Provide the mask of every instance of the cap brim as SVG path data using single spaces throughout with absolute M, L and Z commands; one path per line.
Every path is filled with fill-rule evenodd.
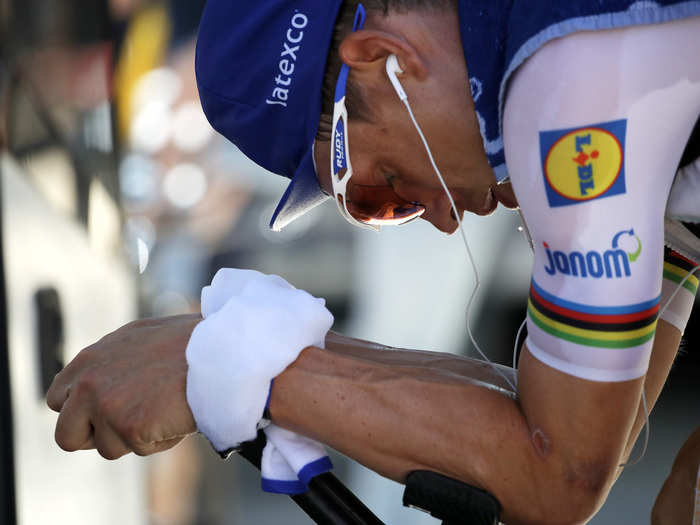
M 274 231 L 279 231 L 299 217 L 331 197 L 322 191 L 315 172 L 312 148 L 309 148 L 284 194 L 279 202 L 270 222 L 270 228 Z

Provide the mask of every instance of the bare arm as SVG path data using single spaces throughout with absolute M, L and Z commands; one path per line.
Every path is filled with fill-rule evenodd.
M 401 482 L 410 470 L 421 468 L 437 471 L 488 489 L 505 505 L 505 517 L 512 523 L 572 522 L 591 512 L 606 490 L 607 471 L 617 463 L 631 423 L 639 393 L 629 396 L 633 383 L 594 384 L 566 376 L 540 364 L 526 352 L 522 360 L 520 380 L 522 406 L 497 385 L 498 378 L 480 362 L 444 354 L 403 351 L 381 352 L 373 345 L 363 345 L 331 335 L 327 345 L 331 351 L 308 348 L 290 368 L 276 379 L 271 408 L 274 421 L 326 442 L 385 475 Z M 184 345 L 200 316 L 178 316 L 130 323 L 82 351 L 55 379 L 46 401 L 60 413 L 55 440 L 66 450 L 96 447 L 104 457 L 113 459 L 130 452 L 148 454 L 169 448 L 196 428 L 185 399 Z M 544 381 L 555 394 L 541 401 L 542 392 L 529 386 L 528 381 Z M 615 406 L 629 414 L 629 424 L 615 425 Z M 589 386 L 611 386 L 620 392 L 602 392 Z M 627 400 L 627 408 L 611 404 L 608 399 Z M 545 416 L 554 421 L 533 426 Z M 531 429 L 541 428 L 533 441 Z
M 514 398 L 515 394 L 509 382 L 513 384 L 517 382 L 517 372 L 513 368 L 497 364 L 489 364 L 482 360 L 452 354 L 430 351 L 399 349 L 363 340 L 353 338 L 334 332 L 329 332 L 326 338 L 326 348 L 330 351 L 362 359 L 369 359 L 373 362 L 395 367 L 403 367 L 406 371 L 413 370 L 430 370 L 442 377 L 456 377 L 500 392 Z
M 406 365 L 388 364 L 380 351 L 338 351 L 331 346 L 331 352 L 308 347 L 291 367 L 276 379 L 270 406 L 273 422 L 320 440 L 393 480 L 402 481 L 411 470 L 426 468 L 490 490 L 504 506 L 504 519 L 511 523 L 583 522 L 603 501 L 625 446 L 639 400 L 642 380 L 614 383 L 595 383 L 568 376 L 546 366 L 524 352 L 520 369 L 520 402 L 440 368 L 427 366 L 405 351 Z M 450 370 L 459 365 L 460 358 L 443 359 Z
M 379 344 L 352 338 L 330 331 L 326 341 L 329 350 L 355 356 L 362 359 L 367 350 L 376 350 L 384 352 L 372 354 L 372 361 L 394 366 L 412 367 L 423 370 L 430 369 L 437 374 L 444 377 L 455 375 L 471 381 L 473 384 L 493 389 L 507 395 L 512 395 L 510 386 L 503 377 L 484 361 L 450 354 L 431 352 L 399 350 Z M 644 381 L 647 406 L 647 412 L 651 413 L 659 397 L 675 359 L 681 339 L 681 332 L 674 326 L 660 319 L 658 323 L 649 368 Z M 628 461 L 632 450 L 644 426 L 646 419 L 641 401 L 636 418 L 625 447 L 625 451 L 620 462 L 622 464 Z M 517 374 L 514 369 L 500 365 L 494 365 L 514 384 L 517 380 Z M 623 467 L 619 467 L 617 475 L 621 474 Z
M 681 339 L 681 334 L 679 330 L 667 322 L 660 320 L 657 326 L 654 345 L 650 361 L 650 365 L 645 380 L 645 390 L 648 414 L 651 413 L 660 395 L 676 356 Z M 636 459 L 629 456 L 644 426 L 646 420 L 643 408 L 640 404 L 634 424 L 625 448 L 621 463 Z M 618 470 L 617 477 L 623 472 L 621 466 Z
M 662 488 L 653 507 L 651 519 L 652 525 L 667 525 L 679 523 L 693 523 L 693 505 L 696 498 L 696 490 L 700 490 L 700 486 L 697 487 L 700 463 L 700 426 L 694 432 L 679 451 L 670 474 Z

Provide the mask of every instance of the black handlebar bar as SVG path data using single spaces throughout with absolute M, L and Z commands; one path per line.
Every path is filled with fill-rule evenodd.
M 497 499 L 487 492 L 456 480 L 428 471 L 413 471 L 407 477 L 403 500 L 404 505 L 427 512 L 434 517 L 443 520 L 443 525 L 498 525 L 502 508 Z

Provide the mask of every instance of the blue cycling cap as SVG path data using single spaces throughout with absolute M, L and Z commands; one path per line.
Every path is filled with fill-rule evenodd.
M 201 20 L 196 50 L 195 69 L 202 107 L 211 125 L 257 164 L 272 172 L 292 179 L 271 219 L 270 227 L 277 231 L 329 197 L 321 191 L 314 167 L 313 147 L 321 112 L 322 85 L 326 61 L 336 20 L 342 0 L 208 0 Z

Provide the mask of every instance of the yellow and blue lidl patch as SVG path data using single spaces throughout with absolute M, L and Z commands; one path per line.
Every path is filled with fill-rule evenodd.
M 540 132 L 540 148 L 545 187 L 548 200 L 551 207 L 571 205 L 626 193 L 624 165 L 626 126 L 626 120 L 615 121 L 578 128 Z

